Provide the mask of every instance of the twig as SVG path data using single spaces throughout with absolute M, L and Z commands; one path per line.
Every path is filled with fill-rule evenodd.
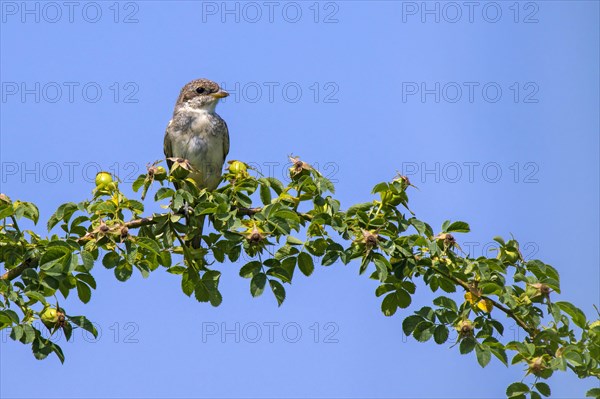
M 478 295 L 478 297 L 482 299 L 489 300 L 492 304 L 511 318 L 532 337 L 534 337 L 536 333 L 535 329 L 530 327 L 518 316 L 510 309 L 495 300 L 484 295 Z M 470 292 L 472 291 L 472 287 L 467 283 L 454 276 L 448 274 L 433 266 L 430 266 L 431 269 L 454 282 L 462 287 L 467 291 Z
M 14 268 L 7 271 L 2 275 L 0 276 L 0 280 L 12 280 L 21 275 L 26 268 L 31 268 L 37 266 L 37 262 L 33 259 L 29 258 Z
M 12 269 L 9 270 L 0 276 L 0 280 L 12 280 L 20 276 L 26 268 L 37 267 L 37 259 L 28 259 Z M 134 229 L 155 224 L 158 223 L 151 217 L 145 217 L 136 219 L 117 225 L 119 229 L 125 227 L 129 229 Z M 241 207 L 234 207 L 240 215 L 244 215 L 251 216 L 262 211 L 262 207 L 249 208 Z M 77 244 L 84 245 L 89 241 L 93 240 L 95 237 L 95 232 L 88 232 L 87 234 L 77 240 Z M 303 213 L 299 213 L 299 215 L 307 220 L 313 219 L 311 215 Z M 17 226 L 15 221 L 15 229 L 19 231 Z
M 13 226 L 18 234 L 21 235 L 23 235 L 22 234 L 18 225 L 17 222 L 16 217 L 15 219 L 14 215 L 11 215 L 10 217 L 13 223 Z

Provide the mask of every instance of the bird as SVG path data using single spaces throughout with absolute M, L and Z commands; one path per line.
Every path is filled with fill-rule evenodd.
M 230 149 L 229 131 L 226 123 L 215 111 L 218 102 L 230 94 L 222 89 L 218 84 L 210 80 L 202 78 L 193 80 L 186 84 L 181 90 L 175 105 L 173 115 L 167 126 L 164 138 L 164 153 L 170 170 L 176 160 L 187 160 L 193 168 L 188 177 L 192 179 L 200 189 L 205 189 L 209 191 L 215 190 L 220 182 L 224 163 Z M 204 215 L 199 218 L 199 234 L 192 239 L 191 244 L 194 249 L 200 247 L 204 219 Z M 191 221 L 186 212 L 187 225 L 191 226 Z

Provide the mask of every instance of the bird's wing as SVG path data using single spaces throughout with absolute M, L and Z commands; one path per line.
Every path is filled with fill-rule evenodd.
M 223 157 L 223 161 L 225 161 L 230 149 L 230 144 L 229 133 L 228 128 L 226 123 L 222 118 L 221 121 L 223 125 L 224 134 L 223 143 L 223 152 L 224 156 Z
M 164 140 L 164 154 L 167 159 L 167 166 L 168 164 L 169 169 L 172 167 L 173 161 L 172 161 L 167 158 L 169 158 L 173 157 L 171 139 L 170 140 L 169 130 L 172 125 L 172 120 L 171 120 L 168 125 L 165 133 Z

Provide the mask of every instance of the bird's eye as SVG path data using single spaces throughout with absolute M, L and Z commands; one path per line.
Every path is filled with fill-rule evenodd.
M 203 94 L 205 91 L 205 89 L 201 87 L 197 87 L 195 91 L 199 94 Z

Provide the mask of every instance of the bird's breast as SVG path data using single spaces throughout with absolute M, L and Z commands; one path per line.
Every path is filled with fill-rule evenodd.
M 175 115 L 168 129 L 170 138 L 173 157 L 187 159 L 197 171 L 192 173 L 192 178 L 202 187 L 214 188 L 220 179 L 225 156 L 224 151 L 224 132 L 219 131 L 217 121 L 218 116 L 199 110 L 186 110 Z

